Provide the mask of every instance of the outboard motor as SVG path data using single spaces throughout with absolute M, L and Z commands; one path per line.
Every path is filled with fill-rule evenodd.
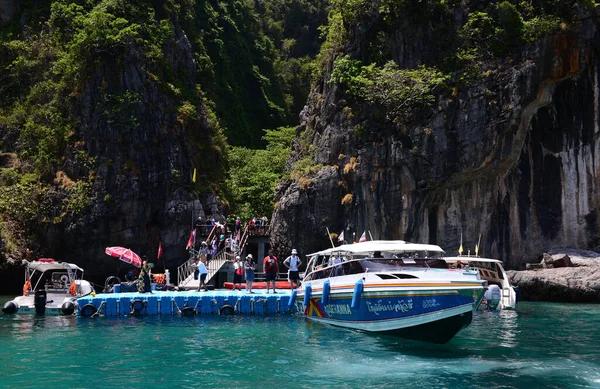
M 47 300 L 47 292 L 44 290 L 38 290 L 35 292 L 34 301 L 34 307 L 35 305 L 36 314 L 41 316 L 45 315 L 45 308 Z
M 18 308 L 17 303 L 13 301 L 8 301 L 3 305 L 2 312 L 6 314 L 14 314 L 17 312 Z
M 488 289 L 485 293 L 485 299 L 487 300 L 487 304 L 489 309 L 496 309 L 498 306 L 500 302 L 501 294 L 501 290 L 499 286 L 497 285 L 490 285 Z

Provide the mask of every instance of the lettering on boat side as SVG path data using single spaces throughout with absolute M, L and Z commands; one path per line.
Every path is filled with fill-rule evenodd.
M 440 304 L 435 300 L 437 299 L 433 298 L 431 299 L 426 299 L 422 301 L 422 307 L 425 309 L 430 308 L 434 308 L 440 306 Z
M 375 303 L 368 301 L 366 303 L 368 311 L 378 315 L 382 312 L 407 312 L 413 309 L 413 304 L 412 299 L 410 299 L 405 302 L 404 300 L 400 300 L 395 303 L 389 301 L 385 303 L 379 300 Z
M 347 304 L 329 304 L 325 306 L 325 310 L 328 316 L 329 315 L 330 316 L 334 314 L 347 315 L 351 315 L 352 313 L 349 305 Z

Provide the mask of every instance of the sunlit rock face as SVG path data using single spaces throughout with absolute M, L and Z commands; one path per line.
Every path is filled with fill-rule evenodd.
M 571 266 L 561 267 L 543 265 L 543 268 L 532 270 L 517 271 L 511 270 L 507 274 L 512 284 L 518 286 L 522 298 L 526 300 L 561 302 L 600 302 L 600 257 L 599 252 L 582 250 L 558 248 L 550 251 L 553 255 L 544 254 L 544 259 L 554 260 L 567 257 Z
M 519 268 L 548 248 L 562 246 L 592 248 L 598 245 L 599 170 L 598 51 L 593 42 L 598 38 L 595 15 L 581 16 L 568 32 L 557 33 L 522 51 L 517 59 L 507 61 L 490 69 L 481 80 L 461 89 L 439 93 L 434 108 L 425 113 L 412 125 L 400 128 L 382 119 L 376 107 L 365 105 L 350 112 L 342 94 L 334 84 L 322 83 L 314 90 L 301 116 L 300 136 L 289 164 L 302 157 L 300 143 L 309 139 L 315 164 L 321 164 L 323 171 L 302 181 L 288 182 L 280 186 L 273 221 L 273 243 L 275 247 L 295 246 L 306 253 L 331 245 L 325 227 L 338 234 L 344 229 L 347 241 L 357 240 L 364 231 L 375 239 L 397 239 L 438 244 L 448 252 L 455 255 L 462 237 L 463 247 L 473 255 L 478 240 L 481 254 L 502 259 L 509 268 Z M 401 64 L 411 61 L 400 56 L 396 61 Z

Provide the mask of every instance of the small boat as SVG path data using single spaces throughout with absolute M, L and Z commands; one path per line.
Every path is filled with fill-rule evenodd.
M 439 246 L 398 241 L 372 241 L 344 245 L 310 254 L 304 278 L 297 292 L 296 304 L 299 312 L 303 312 L 308 319 L 323 323 L 365 331 L 395 335 L 405 338 L 434 343 L 446 343 L 459 331 L 471 324 L 473 312 L 480 304 L 486 289 L 485 281 L 480 279 L 477 271 L 466 269 L 449 269 L 447 263 L 442 260 L 444 252 Z
M 77 307 L 77 298 L 90 294 L 94 289 L 88 281 L 83 280 L 83 269 L 72 263 L 58 262 L 50 258 L 42 258 L 36 261 L 22 261 L 26 265 L 25 282 L 23 289 L 23 295 L 5 303 L 1 311 L 6 314 L 32 314 L 43 315 L 47 314 L 62 315 L 70 315 L 74 313 Z
M 460 256 L 456 257 L 443 257 L 444 261 L 448 263 L 451 268 L 461 267 L 468 267 L 478 272 L 480 278 L 488 282 L 488 289 L 485 294 L 481 306 L 490 309 L 496 309 L 500 310 L 505 309 L 516 309 L 517 301 L 517 291 L 515 287 L 510 284 L 510 281 L 504 269 L 500 260 L 496 259 L 484 258 L 469 256 Z
M 290 282 L 288 281 L 276 281 L 276 289 L 290 289 Z M 252 285 L 252 289 L 267 289 L 266 282 L 253 282 Z M 233 285 L 235 285 L 231 282 L 225 282 L 224 284 L 224 288 L 229 289 L 233 289 Z M 240 284 L 242 289 L 246 289 L 246 285 L 247 284 L 244 283 Z

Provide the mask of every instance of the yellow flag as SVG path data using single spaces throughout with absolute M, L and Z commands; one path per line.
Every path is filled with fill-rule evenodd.
M 477 243 L 476 245 L 475 249 L 475 253 L 476 257 L 478 254 L 478 250 L 479 248 Z
M 196 168 L 194 168 L 194 170 L 192 180 L 195 184 L 196 181 Z
M 462 243 L 458 249 L 459 255 L 462 255 L 463 249 Z

